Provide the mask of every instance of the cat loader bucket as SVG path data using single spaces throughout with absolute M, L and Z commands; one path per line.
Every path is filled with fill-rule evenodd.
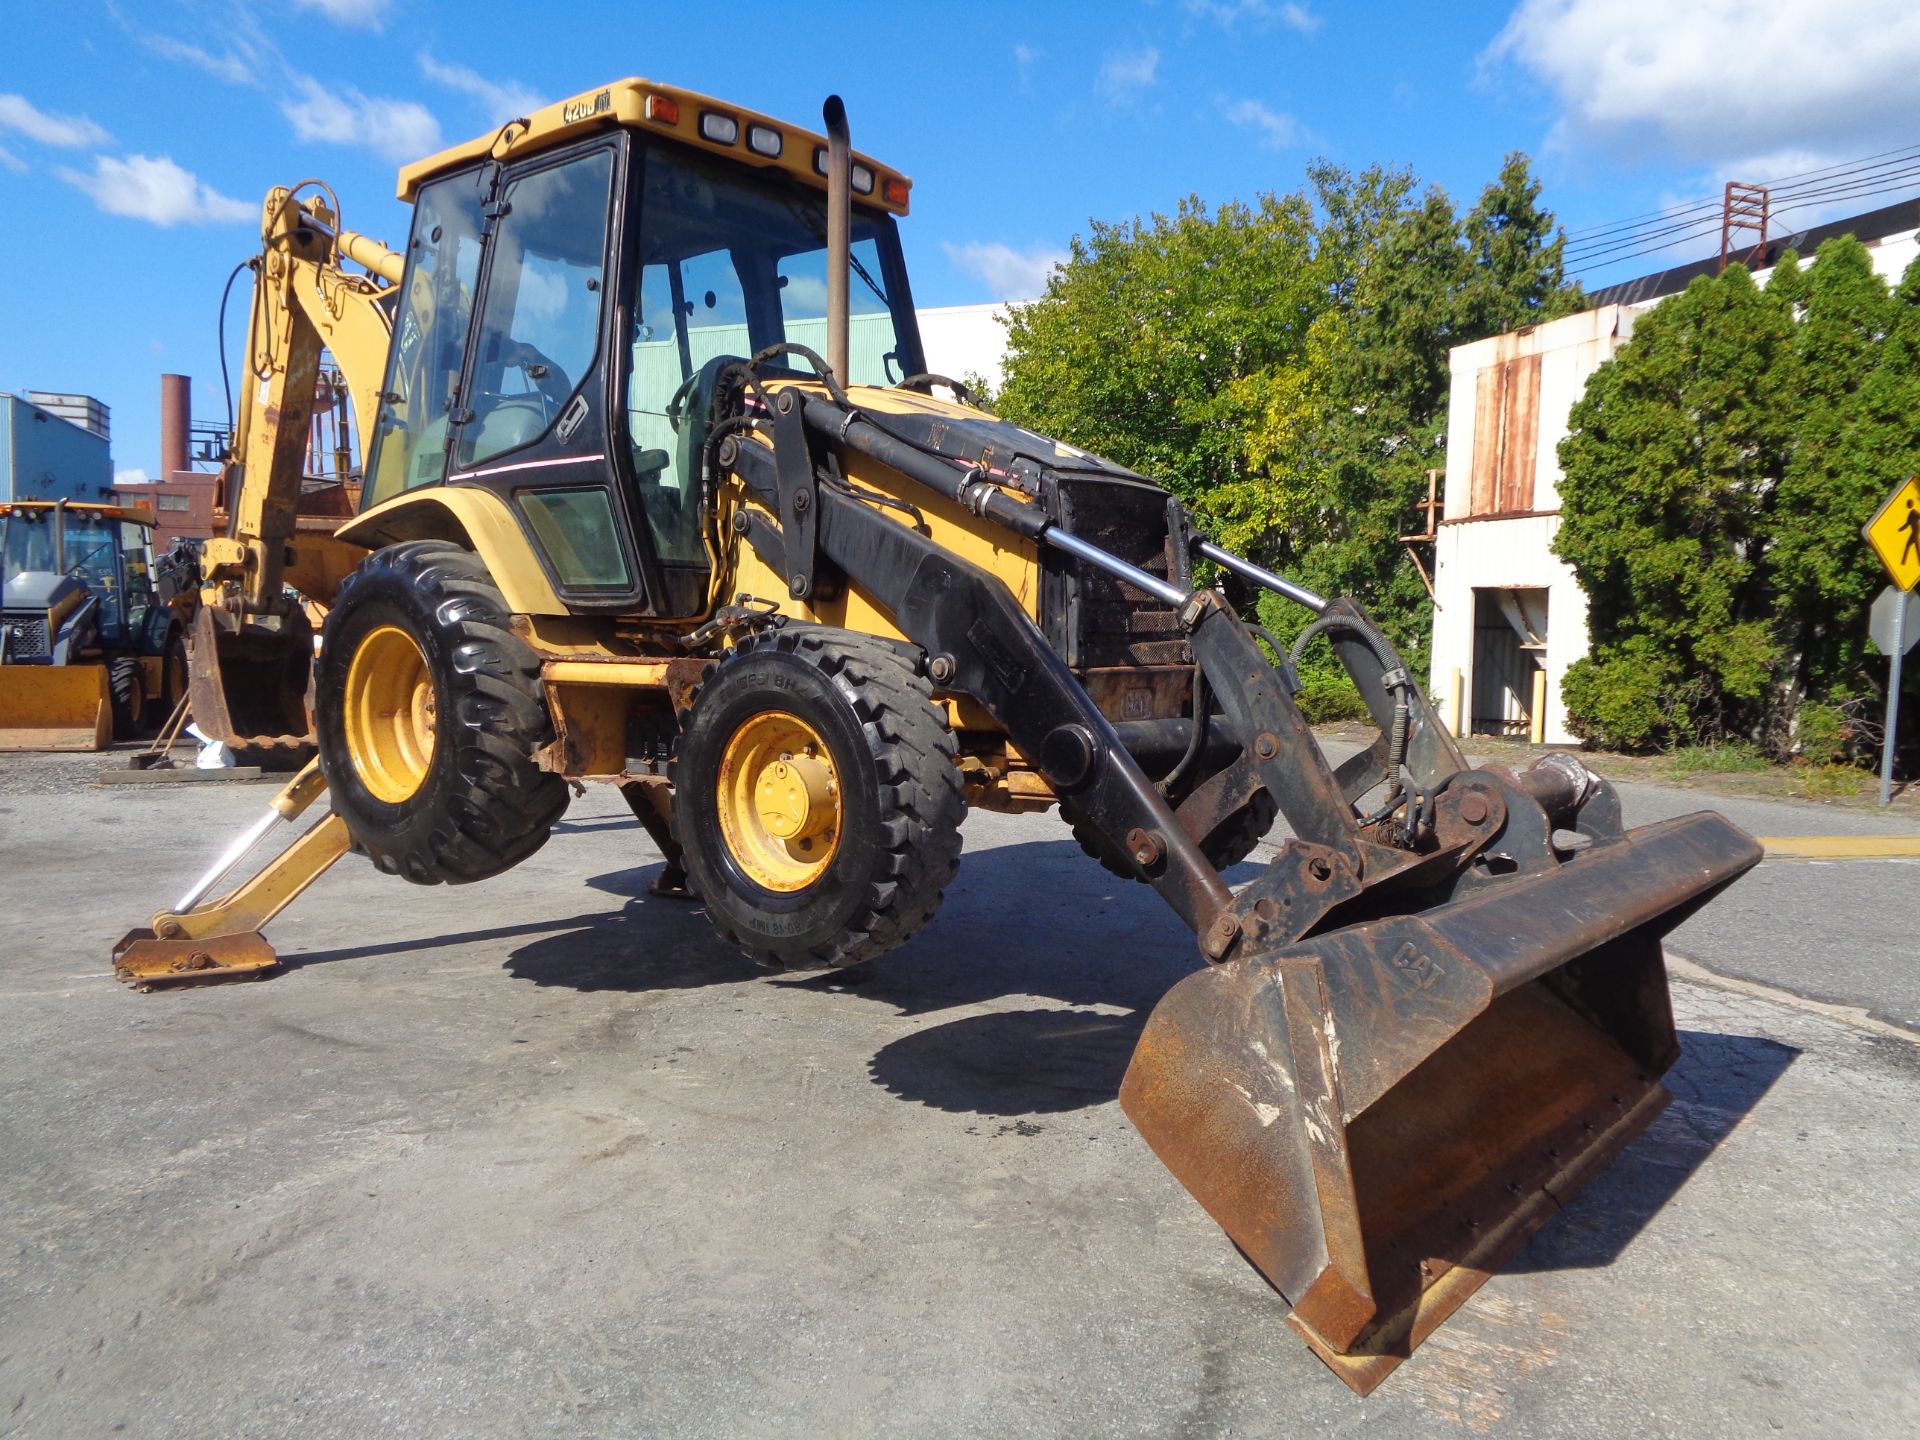
M 1485 831 L 1502 801 L 1511 806 L 1492 865 L 1469 871 L 1442 903 L 1236 956 L 1179 982 L 1152 1012 L 1122 1085 L 1121 1105 L 1155 1152 L 1290 1304 L 1289 1323 L 1349 1386 L 1367 1394 L 1669 1102 L 1660 1078 L 1678 1056 L 1660 937 L 1761 858 L 1758 843 L 1713 813 L 1621 833 L 1611 793 L 1598 781 L 1579 830 L 1548 835 L 1534 800 L 1577 767 L 1569 761 L 1550 774 L 1481 770 L 1456 779 L 1453 820 L 1476 815 Z
M 113 735 L 108 670 L 104 664 L 83 663 L 67 665 L 0 664 L 0 751 L 97 751 L 106 749 Z

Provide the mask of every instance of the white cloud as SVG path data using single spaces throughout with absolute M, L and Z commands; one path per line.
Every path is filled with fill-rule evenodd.
M 42 111 L 21 95 L 0 92 L 0 128 L 12 130 L 47 145 L 66 147 L 99 146 L 110 142 L 111 137 L 106 130 L 85 116 L 64 116 Z
M 1552 139 L 1561 146 L 1596 146 L 1629 154 L 1656 154 L 1668 162 L 1713 166 L 1731 165 L 1791 148 L 1833 160 L 1903 142 L 1913 134 L 1911 78 L 1920 67 L 1920 9 L 1909 0 L 1827 0 L 1821 5 L 1673 4 L 1671 0 L 1521 0 L 1484 59 L 1511 62 L 1529 71 L 1555 93 L 1563 112 Z
M 961 245 L 942 243 L 949 260 L 956 268 L 981 280 L 997 300 L 1032 300 L 1044 292 L 1048 277 L 1056 267 L 1065 265 L 1069 257 L 1065 251 L 1043 246 L 1021 251 L 1001 242 L 970 242 Z
M 167 60 L 188 64 L 226 83 L 257 89 L 277 88 L 285 83 L 287 68 L 273 40 L 264 29 L 253 8 L 239 0 L 216 0 L 217 9 L 204 9 L 195 16 L 194 42 L 145 29 L 117 7 L 108 7 L 118 22 L 140 45 Z
M 1231 124 L 1255 131 L 1264 147 L 1277 150 L 1292 147 L 1300 142 L 1302 134 L 1300 124 L 1290 115 L 1274 111 L 1263 103 L 1251 98 L 1225 105 L 1225 115 Z
M 0 146 L 0 168 L 4 168 L 17 173 L 25 173 L 28 168 L 27 164 L 9 151 Z
M 421 71 L 428 79 L 479 101 L 492 122 L 500 124 L 528 116 L 547 101 L 529 87 L 513 81 L 496 82 L 463 65 L 441 62 L 423 51 L 417 58 Z
M 142 34 L 139 38 L 150 50 L 166 59 L 187 63 L 231 84 L 258 87 L 266 83 L 260 62 L 263 57 L 246 44 L 234 45 L 224 53 L 216 55 L 199 46 L 158 34 Z
M 1012 48 L 1016 74 L 1016 88 L 1021 93 L 1031 93 L 1033 73 L 1039 61 L 1044 58 L 1044 52 L 1033 46 L 1025 43 L 1016 43 Z
M 1183 0 L 1183 7 L 1188 13 L 1215 21 L 1231 30 L 1243 20 L 1263 26 L 1277 23 L 1303 34 L 1311 34 L 1321 26 L 1322 20 L 1304 5 L 1287 0 L 1277 3 L 1272 0 Z
M 144 485 L 152 483 L 151 476 L 143 469 L 137 468 L 116 469 L 114 473 L 114 486 L 119 487 L 133 485 Z
M 1156 48 L 1149 46 L 1137 51 L 1109 54 L 1100 72 L 1099 88 L 1111 98 L 1121 98 L 1135 91 L 1148 88 L 1157 83 L 1157 69 L 1161 54 Z
M 235 223 L 258 218 L 258 206 L 222 194 L 167 157 L 97 155 L 92 175 L 62 167 L 56 172 L 60 178 L 89 195 L 104 213 L 145 220 L 163 227 L 185 224 Z
M 333 144 L 363 146 L 397 162 L 416 160 L 441 147 L 441 130 L 433 115 L 417 102 L 366 96 L 351 86 L 330 89 L 307 77 L 297 77 L 292 84 L 298 98 L 283 101 L 281 107 L 299 139 Z
M 298 8 L 315 11 L 340 24 L 380 30 L 391 0 L 293 0 Z

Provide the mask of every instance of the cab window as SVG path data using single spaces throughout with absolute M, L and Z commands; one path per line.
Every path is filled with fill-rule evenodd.
M 717 162 L 658 143 L 645 156 L 638 239 L 640 277 L 630 336 L 626 337 L 628 441 L 647 519 L 662 563 L 699 564 L 703 559 L 699 520 L 701 461 L 708 432 L 707 411 L 720 368 L 777 343 L 797 343 L 824 353 L 826 342 L 826 197 L 822 191 L 777 173 Z M 851 237 L 849 383 L 887 385 L 917 368 L 917 341 L 906 296 L 891 293 L 886 275 L 900 272 L 897 235 L 888 216 L 855 208 Z
M 369 508 L 414 487 L 444 479 L 448 417 L 460 375 L 480 261 L 484 171 L 478 168 L 426 184 L 419 192 L 381 406 L 372 442 L 362 508 Z
M 525 446 L 549 432 L 594 364 L 604 289 L 604 252 L 613 164 L 612 151 L 603 148 L 511 181 L 503 190 L 504 211 L 492 238 L 486 293 L 475 338 L 475 364 L 456 456 L 463 469 Z

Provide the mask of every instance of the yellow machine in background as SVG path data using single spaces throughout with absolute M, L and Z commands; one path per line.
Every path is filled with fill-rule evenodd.
M 402 172 L 400 193 L 415 209 L 405 263 L 334 228 L 335 207 L 271 200 L 256 319 L 261 377 L 245 414 L 233 537 L 210 549 L 196 632 L 195 683 L 252 647 L 297 646 L 281 582 L 330 600 L 313 690 L 317 761 L 176 905 L 115 949 L 118 973 L 143 989 L 253 975 L 276 963 L 261 928 L 351 846 L 413 883 L 471 883 L 505 872 L 544 844 L 578 780 L 615 784 L 668 858 L 658 887 L 696 894 L 721 937 L 772 970 L 857 965 L 903 945 L 932 918 L 958 866 L 965 809 L 1060 809 L 1089 853 L 1117 876 L 1150 886 L 1195 935 L 1197 967 L 1151 1014 L 1118 1098 L 1148 1143 L 1292 1305 L 1291 1323 L 1355 1390 L 1369 1390 L 1667 1101 L 1659 1077 L 1677 1056 L 1660 936 L 1760 859 L 1756 843 L 1712 813 L 1627 831 L 1612 789 L 1567 755 L 1516 772 L 1469 766 L 1403 661 L 1354 602 L 1321 597 L 1211 543 L 1176 499 L 1145 476 L 999 420 L 925 367 L 897 223 L 910 199 L 905 176 L 849 149 L 844 111 L 829 100 L 821 134 L 672 86 L 632 78 L 564 101 Z M 368 459 L 360 512 L 332 538 L 286 562 L 313 361 L 323 340 L 352 376 Z M 1330 644 L 1366 700 L 1379 734 L 1336 768 L 1299 714 L 1293 660 L 1311 643 Z M 1275 659 L 1204 578 L 1223 567 L 1314 612 L 1291 657 Z M 252 878 L 208 901 L 253 842 L 326 800 L 326 812 Z M 1226 882 L 1283 815 L 1291 832 L 1254 880 Z M 343 282 L 340 257 L 359 256 L 374 276 Z
M 157 600 L 151 570 L 151 510 L 67 501 L 0 502 L 0 750 L 103 750 L 113 738 L 129 739 L 172 709 L 187 683 L 185 649 L 179 622 Z

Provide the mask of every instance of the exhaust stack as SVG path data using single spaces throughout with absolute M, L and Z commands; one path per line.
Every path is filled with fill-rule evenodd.
M 827 362 L 840 384 L 848 384 L 850 348 L 849 317 L 851 173 L 851 155 L 846 111 L 842 100 L 836 95 L 828 97 L 822 109 L 828 143 L 827 170 L 828 183 L 827 256 Z

